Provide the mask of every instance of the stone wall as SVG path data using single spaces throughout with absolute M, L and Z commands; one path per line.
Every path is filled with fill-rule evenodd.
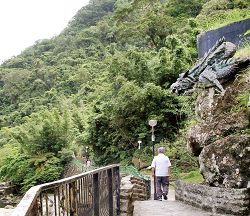
M 228 214 L 240 216 L 245 216 L 250 215 L 250 188 L 241 189 L 223 188 L 215 187 L 211 187 L 203 185 L 198 185 L 185 183 L 180 180 L 176 181 L 175 198 L 177 200 L 182 201 L 193 206 L 197 207 L 210 212 L 222 214 Z
M 220 38 L 225 37 L 226 40 L 235 44 L 238 45 L 240 44 L 246 39 L 250 40 L 250 36 L 244 36 L 245 32 L 250 29 L 250 19 L 246 19 L 226 26 L 215 30 L 208 31 L 204 33 L 199 35 L 197 39 L 198 49 L 198 58 L 202 58 L 207 51 L 208 53 L 208 50 L 214 46 L 214 45 Z
M 126 176 L 121 179 L 121 216 L 131 216 L 133 215 L 134 205 L 134 201 L 140 200 L 138 201 L 146 200 L 150 198 L 150 180 L 144 180 L 131 176 Z

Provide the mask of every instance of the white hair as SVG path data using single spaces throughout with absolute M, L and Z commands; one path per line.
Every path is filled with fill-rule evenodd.
M 158 153 L 164 153 L 165 151 L 164 147 L 159 147 L 158 149 Z

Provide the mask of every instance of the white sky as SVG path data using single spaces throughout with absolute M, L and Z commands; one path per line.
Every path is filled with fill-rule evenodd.
M 89 0 L 0 0 L 0 63 L 5 60 L 11 57 L 19 54 L 26 48 L 34 44 L 34 42 L 40 39 L 50 38 L 54 36 L 59 34 L 67 25 L 71 18 L 75 15 L 77 11 L 87 4 Z

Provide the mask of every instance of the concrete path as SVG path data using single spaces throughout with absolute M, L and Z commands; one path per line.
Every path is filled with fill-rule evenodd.
M 134 216 L 231 216 L 229 215 L 215 214 L 210 212 L 202 211 L 202 210 L 175 200 L 175 193 L 173 189 L 169 191 L 168 198 L 168 200 L 161 201 L 153 200 L 153 185 L 151 185 L 151 200 L 143 201 L 135 201 L 134 206 Z M 151 182 L 153 182 L 152 179 Z
M 208 212 L 203 211 L 199 209 L 193 207 L 177 201 L 176 202 L 174 196 L 174 192 L 173 190 L 169 192 L 168 200 L 166 201 L 158 201 L 154 200 L 142 201 L 137 201 L 135 202 L 134 211 L 134 216 L 222 216 L 224 215 L 215 214 Z

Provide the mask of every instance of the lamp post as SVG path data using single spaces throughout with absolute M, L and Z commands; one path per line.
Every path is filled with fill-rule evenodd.
M 86 160 L 87 162 L 88 158 L 88 146 L 85 147 Z
M 150 120 L 149 122 L 149 126 L 150 125 L 152 129 L 151 130 L 152 134 L 151 138 L 153 149 L 153 159 L 154 157 L 154 140 L 155 142 L 154 128 L 157 124 L 157 120 Z M 156 179 L 155 174 L 154 172 L 154 176 L 153 179 L 154 177 L 153 183 L 154 181 L 154 200 L 158 199 L 157 198 L 156 187 Z
M 157 120 L 151 120 L 150 119 L 149 124 L 151 127 L 151 131 L 152 133 L 151 138 L 153 149 L 153 158 L 154 156 L 154 140 L 155 142 L 154 128 L 157 124 Z
M 140 140 L 138 140 L 138 148 L 140 151 L 142 141 Z
M 142 141 L 140 140 L 138 140 L 138 148 L 140 151 Z M 140 160 L 140 155 L 139 158 L 139 171 L 140 169 L 140 165 L 141 161 Z

